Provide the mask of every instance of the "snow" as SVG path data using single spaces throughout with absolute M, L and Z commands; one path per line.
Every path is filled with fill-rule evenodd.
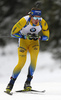
M 38 56 L 37 65 L 33 78 L 32 82 L 31 84 L 33 89 L 40 90 L 44 90 L 45 88 L 46 92 L 43 94 L 38 94 L 22 93 L 15 93 L 11 96 L 4 93 L 4 91 L 10 79 L 10 77 L 14 68 L 16 65 L 18 61 L 17 48 L 17 44 L 13 43 L 12 44 L 6 45 L 4 48 L 0 47 L 0 100 L 7 100 L 5 99 L 10 100 L 61 100 L 61 64 L 60 60 L 57 60 L 53 59 L 53 55 L 52 53 L 47 51 L 43 52 L 40 52 Z M 17 79 L 15 83 L 14 87 L 12 91 L 14 92 L 16 90 L 23 89 L 24 82 L 25 82 L 28 70 L 28 67 L 30 63 L 30 55 L 28 52 L 27 56 L 27 60 L 26 63 Z

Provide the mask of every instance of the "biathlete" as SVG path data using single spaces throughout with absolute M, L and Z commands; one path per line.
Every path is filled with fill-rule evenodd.
M 49 31 L 47 22 L 41 17 L 41 10 L 37 8 L 32 8 L 30 13 L 28 14 L 30 15 L 27 15 L 21 18 L 13 27 L 11 32 L 11 36 L 17 38 L 19 38 L 19 43 L 18 52 L 18 56 L 19 60 L 18 58 L 18 63 L 15 67 L 13 71 L 12 75 L 10 79 L 10 81 L 6 88 L 7 93 L 8 92 L 12 92 L 11 91 L 14 85 L 15 81 L 17 78 L 26 61 L 27 54 L 27 50 L 29 50 L 30 55 L 31 59 L 30 65 L 29 66 L 27 78 L 24 85 L 24 89 L 27 90 L 27 89 L 31 90 L 32 86 L 31 88 L 31 81 L 33 77 L 34 72 L 36 67 L 37 59 L 39 51 L 39 38 L 38 34 L 41 30 L 43 34 L 43 36 L 41 36 L 41 40 L 44 41 L 48 41 L 49 37 Z

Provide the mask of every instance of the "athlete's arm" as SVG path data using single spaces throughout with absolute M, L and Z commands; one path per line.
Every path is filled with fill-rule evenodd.
M 12 37 L 21 38 L 20 31 L 25 25 L 26 23 L 26 21 L 24 17 L 22 18 L 14 25 L 12 29 L 11 34 Z
M 49 31 L 47 22 L 46 22 L 43 18 L 41 22 L 42 28 L 42 34 L 43 32 L 42 40 L 47 41 L 48 41 L 49 37 Z

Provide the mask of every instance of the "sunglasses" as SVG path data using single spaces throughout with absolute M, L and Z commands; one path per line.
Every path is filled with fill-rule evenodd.
M 34 20 L 38 20 L 36 19 L 40 20 L 42 18 L 38 17 L 33 17 Z

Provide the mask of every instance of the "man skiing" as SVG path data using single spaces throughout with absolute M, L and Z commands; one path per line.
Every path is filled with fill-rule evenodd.
M 41 40 L 44 41 L 48 41 L 49 37 L 49 31 L 47 22 L 41 17 L 41 10 L 37 8 L 32 8 L 30 13 L 28 14 L 30 15 L 27 15 L 21 18 L 13 27 L 11 32 L 11 36 L 17 38 L 19 38 L 18 54 L 18 63 L 14 69 L 9 83 L 7 87 L 6 86 L 6 91 L 9 92 L 11 91 L 14 85 L 15 81 L 17 78 L 26 61 L 27 51 L 28 49 L 30 54 L 31 60 L 31 62 L 29 67 L 28 72 L 27 78 L 24 85 L 24 89 L 27 90 L 31 90 L 31 88 L 32 88 L 30 84 L 31 84 L 31 79 L 32 81 L 33 76 L 36 66 L 37 59 L 39 51 L 39 38 L 38 34 L 42 29 L 43 36 L 41 36 Z

